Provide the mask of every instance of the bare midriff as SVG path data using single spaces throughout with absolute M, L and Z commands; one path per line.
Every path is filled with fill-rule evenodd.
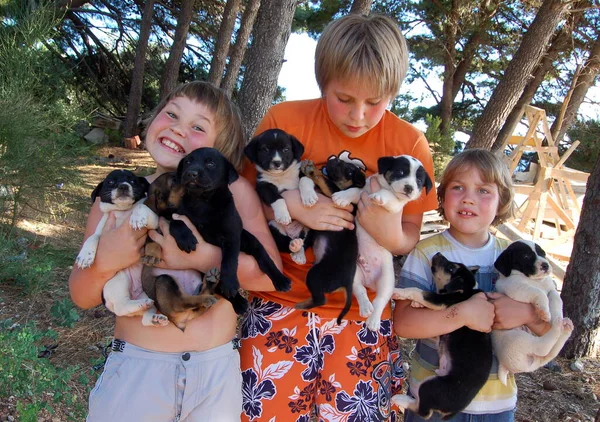
M 141 317 L 117 317 L 114 332 L 115 338 L 122 340 L 142 348 L 160 352 L 171 352 L 202 351 L 211 349 L 229 342 L 236 336 L 236 314 L 232 311 L 231 304 L 225 300 L 221 299 L 200 317 L 189 321 L 184 332 L 180 330 L 171 323 L 162 327 L 156 327 L 142 326 Z

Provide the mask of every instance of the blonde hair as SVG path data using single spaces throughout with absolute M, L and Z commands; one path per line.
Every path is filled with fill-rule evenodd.
M 481 177 L 485 183 L 492 183 L 497 185 L 499 194 L 499 204 L 495 219 L 493 220 L 492 225 L 497 225 L 511 218 L 514 213 L 514 196 L 512 180 L 508 167 L 500 157 L 487 150 L 476 148 L 466 150 L 452 158 L 445 169 L 442 176 L 437 192 L 439 207 L 438 211 L 442 217 L 445 217 L 442 204 L 444 200 L 447 186 L 456 178 L 457 174 L 470 170 L 475 169 L 480 173 Z
M 344 81 L 357 80 L 370 83 L 372 88 L 377 90 L 379 96 L 388 95 L 396 96 L 406 75 L 408 66 L 408 49 L 405 39 L 400 30 L 397 23 L 388 17 L 376 14 L 365 16 L 358 14 L 350 14 L 328 23 L 317 44 L 315 55 L 315 73 L 317 82 L 322 93 L 333 79 Z
M 181 97 L 185 97 L 196 102 L 201 103 L 210 109 L 215 114 L 215 127 L 217 135 L 214 144 L 214 148 L 220 151 L 234 166 L 239 171 L 241 171 L 243 160 L 243 151 L 245 144 L 245 139 L 239 110 L 223 90 L 208 82 L 202 81 L 195 81 L 181 85 L 176 88 L 162 100 L 152 113 L 151 117 L 144 122 L 145 129 L 143 135 L 145 137 L 147 129 L 156 117 L 166 105 L 170 101 L 174 98 Z

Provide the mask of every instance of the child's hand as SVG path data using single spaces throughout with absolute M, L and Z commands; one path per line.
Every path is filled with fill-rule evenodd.
M 305 207 L 301 204 L 300 197 L 298 191 L 288 191 L 284 193 L 284 197 L 289 208 L 293 218 L 308 227 L 315 230 L 332 231 L 339 231 L 345 229 L 354 229 L 354 217 L 351 212 L 352 210 L 352 205 L 345 207 L 339 207 L 329 198 L 318 193 L 318 200 L 315 205 L 309 208 Z
M 473 296 L 469 299 L 457 305 L 459 308 L 459 315 L 462 317 L 463 325 L 473 330 L 487 333 L 491 332 L 494 321 L 494 305 L 488 301 L 485 293 L 481 292 Z
M 495 292 L 486 294 L 495 308 L 495 315 L 493 329 L 499 329 L 506 330 L 533 323 L 537 320 L 537 317 L 534 306 L 530 304 L 516 301 L 505 295 Z
M 401 223 L 401 215 L 388 212 L 383 206 L 377 204 L 370 198 L 368 193 L 362 192 L 360 200 L 358 204 L 357 219 L 365 230 L 376 240 L 384 238 L 389 234 L 390 228 Z M 375 177 L 370 177 L 370 189 L 372 193 L 376 193 L 382 188 Z
M 161 217 L 159 220 L 159 227 L 162 234 L 154 230 L 149 230 L 148 234 L 150 238 L 161 246 L 162 250 L 161 262 L 157 267 L 173 269 L 199 269 L 202 262 L 202 250 L 207 244 L 194 226 L 187 217 L 174 214 L 172 219 L 183 221 L 192 232 L 196 238 L 198 242 L 196 246 L 196 250 L 189 253 L 183 251 L 179 248 L 175 239 L 169 232 L 169 221 Z
M 137 263 L 141 257 L 141 250 L 144 245 L 147 233 L 147 229 L 143 228 L 139 230 L 133 229 L 129 223 L 129 215 L 120 226 L 116 227 L 116 220 L 114 213 L 110 212 L 107 220 L 100 237 L 96 254 L 95 265 L 102 271 L 109 273 L 114 273 L 131 266 Z

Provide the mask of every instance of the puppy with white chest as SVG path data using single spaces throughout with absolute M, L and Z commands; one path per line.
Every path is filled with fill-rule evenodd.
M 500 255 L 493 266 L 501 273 L 495 285 L 495 290 L 517 301 L 533 304 L 540 319 L 552 323 L 549 331 L 539 337 L 532 334 L 527 330 L 519 328 L 507 330 L 493 330 L 492 337 L 495 351 L 499 361 L 498 377 L 506 385 L 508 373 L 532 372 L 556 357 L 573 331 L 573 325 L 570 319 L 563 318 L 562 301 L 550 274 L 551 269 L 544 250 L 538 245 L 531 241 L 520 240 L 510 244 Z
M 253 138 L 246 147 L 244 151 L 245 155 L 255 166 L 257 170 L 256 189 L 261 201 L 265 204 L 271 206 L 274 212 L 274 220 L 269 221 L 269 227 L 280 252 L 291 252 L 292 259 L 299 264 L 304 264 L 306 260 L 304 252 L 303 239 L 308 231 L 301 224 L 295 221 L 293 223 L 285 201 L 281 194 L 283 191 L 299 189 L 300 171 L 300 159 L 304 151 L 304 147 L 297 138 L 279 129 L 269 129 Z
M 144 203 L 149 184 L 144 177 L 139 177 L 127 170 L 114 170 L 94 189 L 91 195 L 93 201 L 100 196 L 100 209 L 104 214 L 94 232 L 85 242 L 76 259 L 76 264 L 81 268 L 86 268 L 92 265 L 94 261 L 100 236 L 111 211 L 115 214 L 117 226 L 123 223 L 130 209 L 137 203 Z M 147 298 L 132 300 L 130 296 L 130 278 L 128 272 L 124 270 L 119 272 L 104 285 L 103 292 L 103 301 L 109 310 L 119 316 L 140 314 L 152 306 L 153 301 Z
M 390 400 L 402 410 L 408 409 L 425 419 L 429 419 L 435 411 L 441 413 L 443 419 L 449 419 L 466 408 L 487 381 L 492 365 L 493 358 L 491 338 L 490 334 L 473 330 L 467 327 L 461 327 L 453 332 L 440 336 L 438 345 L 439 359 L 439 367 L 436 371 L 436 375 L 424 380 L 418 385 L 411 385 L 411 392 L 415 398 L 408 395 L 394 395 Z M 416 288 L 395 289 L 394 298 L 415 301 L 420 305 L 435 310 L 441 310 L 468 299 L 481 291 L 477 289 L 475 274 L 479 267 L 467 267 L 463 264 L 450 261 L 438 252 L 432 259 L 432 272 L 437 292 L 424 291 Z
M 367 181 L 363 189 L 353 188 L 332 194 L 332 199 L 339 206 L 346 206 L 351 203 L 357 204 L 363 191 L 367 192 L 374 203 L 383 207 L 390 213 L 400 213 L 407 203 L 419 198 L 423 190 L 427 193 L 432 189 L 433 183 L 420 161 L 411 156 L 404 155 L 395 157 L 383 157 L 378 160 L 378 173 L 372 176 L 376 178 L 382 188 L 377 192 L 370 192 L 370 180 Z M 392 253 L 381 246 L 368 234 L 357 220 L 356 227 L 359 249 L 359 269 L 356 273 L 353 290 L 359 304 L 361 317 L 367 318 L 366 324 L 369 329 L 375 331 L 379 329 L 383 311 L 391 299 L 395 283 Z M 378 292 L 372 304 L 367 294 L 367 288 Z

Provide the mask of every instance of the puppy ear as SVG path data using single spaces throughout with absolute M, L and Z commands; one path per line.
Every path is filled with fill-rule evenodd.
M 394 157 L 388 156 L 384 156 L 386 157 L 380 157 L 377 162 L 378 169 L 378 173 L 383 175 L 384 174 L 392 169 L 395 160 Z
M 480 268 L 480 266 L 476 265 L 474 266 L 468 266 L 467 269 L 472 272 L 470 273 L 476 274 Z
M 150 184 L 146 179 L 145 177 L 138 177 L 138 179 L 144 193 L 147 195 L 149 190 Z
M 361 171 L 357 168 L 353 173 L 353 185 L 360 188 L 364 187 L 366 183 L 366 177 L 365 173 Z
M 96 198 L 100 195 L 100 192 L 102 188 L 104 182 L 100 182 L 93 191 L 92 190 L 91 197 L 92 203 L 94 203 Z
M 229 185 L 236 181 L 239 177 L 239 175 L 237 171 L 233 165 L 229 161 L 224 158 L 224 161 L 226 165 L 226 168 L 228 180 L 228 185 Z
M 293 155 L 295 159 L 299 161 L 300 160 L 305 149 L 303 145 L 297 138 L 292 135 L 289 135 L 291 140 L 292 146 Z
M 505 250 L 499 256 L 496 260 L 494 264 L 494 266 L 500 273 L 506 277 L 508 277 L 512 271 L 510 267 L 510 252 L 509 252 Z
M 424 171 L 425 175 L 425 179 L 424 184 L 426 192 L 427 195 L 431 190 L 433 186 L 433 184 L 432 180 L 429 175 L 426 171 Z
M 260 134 L 255 137 L 251 139 L 244 149 L 244 153 L 247 158 L 253 163 L 255 163 L 257 154 L 257 148 L 258 142 L 262 135 L 263 134 Z
M 183 170 L 183 166 L 184 158 L 181 159 L 177 167 L 177 171 L 176 169 L 174 180 L 176 184 L 180 184 L 181 182 L 181 178 Z

